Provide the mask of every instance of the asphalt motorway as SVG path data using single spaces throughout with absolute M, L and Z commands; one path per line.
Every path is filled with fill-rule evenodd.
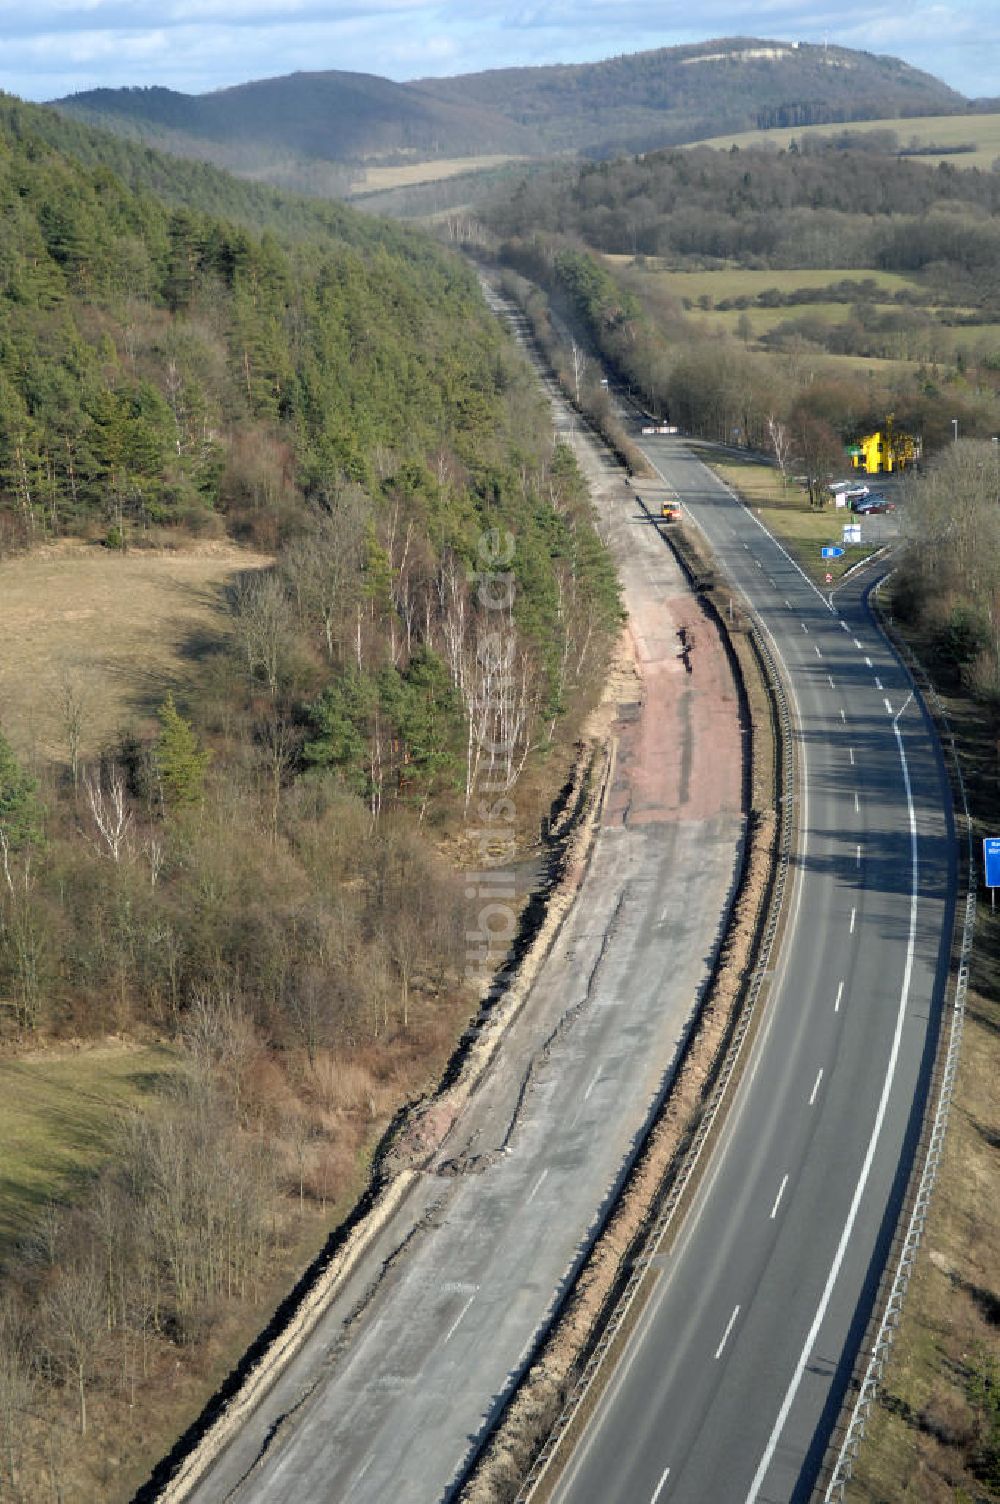
M 663 1266 L 629 1345 L 552 1497 L 561 1504 L 799 1504 L 817 1496 L 825 1453 L 873 1305 L 918 1140 L 942 1014 L 955 903 L 956 865 L 950 796 L 937 738 L 903 667 L 875 624 L 866 601 L 871 571 L 822 596 L 776 542 L 678 438 L 644 440 L 644 450 L 707 537 L 721 569 L 756 610 L 784 665 L 797 716 L 798 828 L 789 924 L 761 1031 L 691 1214 Z

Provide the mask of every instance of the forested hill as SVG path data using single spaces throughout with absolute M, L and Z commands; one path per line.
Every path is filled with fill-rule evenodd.
M 407 610 L 436 589 L 436 572 L 446 559 L 474 568 L 476 541 L 484 527 L 505 525 L 520 536 L 525 583 L 517 604 L 545 661 L 559 650 L 557 570 L 572 566 L 585 599 L 593 586 L 614 614 L 614 583 L 574 505 L 553 512 L 550 435 L 530 380 L 488 313 L 471 271 L 428 239 L 328 204 L 290 240 L 131 190 L 105 165 L 86 165 L 52 143 L 54 116 L 13 103 L 0 110 L 0 194 L 6 231 L 0 246 L 0 552 L 73 530 L 138 543 L 164 529 L 234 533 L 272 549 L 333 515 L 349 495 L 353 525 L 367 541 L 358 559 L 361 574 L 385 555 L 384 593 L 368 604 L 373 641 L 402 629 L 411 648 L 433 632 L 428 606 L 422 629 L 400 624 L 390 532 L 403 526 L 407 540 Z M 544 696 L 552 709 L 559 697 L 553 681 Z M 31 127 L 46 117 L 49 141 Z M 156 155 L 140 149 L 153 175 Z
M 749 38 L 729 38 L 688 46 L 667 48 L 581 65 L 498 70 L 448 79 L 423 80 L 419 86 L 440 99 L 501 111 L 534 129 L 548 150 L 580 150 L 591 156 L 684 143 L 733 130 L 885 118 L 965 109 L 966 101 L 942 82 L 894 58 L 843 48 Z
M 284 238 L 312 238 L 332 235 L 335 239 L 362 246 L 394 237 L 389 225 L 374 226 L 364 217 L 342 210 L 338 204 L 295 195 L 258 182 L 252 182 L 205 162 L 148 146 L 136 133 L 112 131 L 86 118 L 77 118 L 0 93 L 0 129 L 6 135 L 43 144 L 82 166 L 110 171 L 128 188 L 176 206 L 214 215 L 258 231 L 269 228 L 280 231 Z
M 197 210 L 169 208 L 151 195 L 132 192 L 105 166 L 88 166 L 34 136 L 20 106 L 0 114 L 0 183 L 6 228 L 0 255 L 0 480 L 7 538 L 46 527 L 59 532 L 106 508 L 112 491 L 141 519 L 197 521 L 236 500 L 226 454 L 233 434 L 251 423 L 286 429 L 286 442 L 294 442 L 304 489 L 334 487 L 343 475 L 374 484 L 376 446 L 385 444 L 403 462 L 442 444 L 472 445 L 477 393 L 493 419 L 498 345 L 469 275 L 427 243 L 338 209 L 328 232 L 290 246 Z
M 695 46 L 665 48 L 590 64 L 511 69 L 399 85 L 370 75 L 332 71 L 294 74 L 193 97 L 160 88 L 91 90 L 54 102 L 61 112 L 179 152 L 276 181 L 293 181 L 313 192 L 345 192 L 349 177 L 345 164 L 397 159 L 409 161 L 503 153 L 542 156 L 560 152 L 598 156 L 687 142 L 733 130 L 965 111 L 968 102 L 944 84 L 896 59 L 845 49 L 732 37 Z M 340 177 L 324 175 L 317 164 L 340 164 Z
M 160 87 L 93 90 L 56 102 L 63 113 L 179 153 L 199 157 L 235 171 L 260 172 L 262 163 L 269 167 L 272 179 L 287 173 L 289 159 L 359 164 L 363 159 L 403 157 L 421 160 L 441 156 L 531 152 L 538 148 L 535 136 L 512 118 L 474 103 L 454 103 L 374 75 L 330 70 L 250 82 L 196 97 Z
M 710 265 L 725 262 L 776 268 L 799 266 L 873 267 L 904 272 L 930 269 L 949 282 L 966 273 L 976 276 L 979 290 L 973 301 L 996 300 L 1000 176 L 995 173 L 958 170 L 948 162 L 932 168 L 918 160 L 900 160 L 894 132 L 857 133 L 845 130 L 806 139 L 781 153 L 763 147 L 722 152 L 703 147 L 652 153 L 629 161 L 565 164 L 526 176 L 514 192 L 496 196 L 486 216 L 493 230 L 505 238 L 554 234 L 587 243 L 601 252 L 669 257 L 676 264 Z

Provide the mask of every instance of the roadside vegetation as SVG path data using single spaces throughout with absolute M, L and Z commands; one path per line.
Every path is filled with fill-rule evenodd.
M 253 226 L 254 193 L 238 198 L 243 224 L 130 189 L 105 165 L 73 155 L 82 129 L 15 106 L 0 112 L 0 196 L 7 228 L 0 254 L 0 1062 L 10 1073 L 7 1151 L 0 1176 L 0 1495 L 19 1501 L 127 1498 L 229 1368 L 364 1188 L 378 1142 L 401 1105 L 438 1079 L 506 942 L 467 939 L 477 923 L 462 872 L 536 852 L 545 817 L 573 762 L 576 738 L 620 623 L 617 585 L 573 457 L 557 444 L 527 368 L 486 310 L 471 271 L 427 240 L 338 210 L 289 208 L 289 234 Z M 115 141 L 112 161 L 137 149 Z

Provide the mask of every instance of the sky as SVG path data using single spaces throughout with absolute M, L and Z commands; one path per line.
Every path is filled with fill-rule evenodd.
M 495 67 L 590 61 L 627 53 L 739 35 L 800 42 L 829 43 L 895 56 L 938 77 L 968 97 L 1000 96 L 1000 29 L 996 24 L 996 0 L 841 0 L 703 0 L 697 7 L 659 0 L 399 0 L 31 0 L 0 0 L 0 89 L 36 101 L 102 86 L 160 85 L 192 94 L 302 70 L 340 69 L 378 74 L 396 80 L 472 72 Z

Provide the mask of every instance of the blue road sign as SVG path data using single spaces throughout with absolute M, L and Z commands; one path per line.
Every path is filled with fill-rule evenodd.
M 1000 888 L 1000 838 L 983 838 L 985 881 L 987 886 L 991 888 Z
M 835 545 L 821 547 L 821 557 L 825 559 L 841 557 L 845 551 L 842 547 Z

